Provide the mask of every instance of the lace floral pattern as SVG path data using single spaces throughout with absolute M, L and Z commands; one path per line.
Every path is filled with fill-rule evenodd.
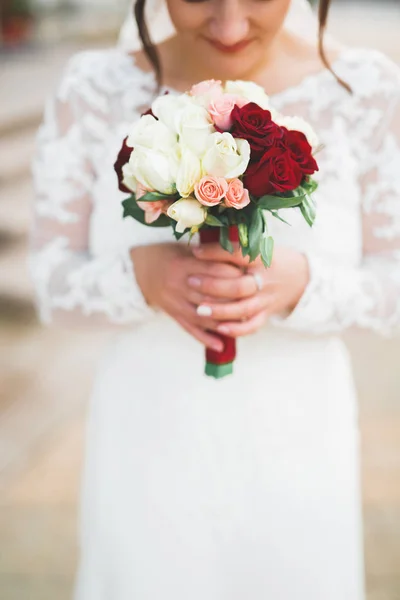
M 275 107 L 284 113 L 301 115 L 308 119 L 319 133 L 325 147 L 320 157 L 320 187 L 317 193 L 319 211 L 314 229 L 308 229 L 294 213 L 289 217 L 294 227 L 273 223 L 276 244 L 288 244 L 305 253 L 310 264 L 310 281 L 298 305 L 289 316 L 273 316 L 270 321 L 275 325 L 310 333 L 334 332 L 353 326 L 369 328 L 386 335 L 400 328 L 400 69 L 378 52 L 360 49 L 343 51 L 334 68 L 354 88 L 351 96 L 337 84 L 328 71 L 309 76 L 300 83 L 271 98 Z M 129 249 L 135 246 L 172 240 L 169 230 L 147 228 L 135 222 L 122 219 L 120 204 L 123 195 L 118 191 L 112 165 L 128 125 L 150 104 L 155 88 L 154 76 L 137 68 L 130 56 L 119 50 L 82 52 L 70 59 L 54 97 L 49 101 L 37 139 L 37 150 L 33 167 L 36 195 L 29 264 L 36 289 L 39 310 L 43 322 L 66 318 L 111 323 L 133 323 L 152 318 L 155 313 L 147 304 L 135 280 Z

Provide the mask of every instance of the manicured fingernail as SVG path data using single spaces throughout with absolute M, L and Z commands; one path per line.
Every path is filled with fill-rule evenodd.
M 200 246 L 194 246 L 193 249 L 193 254 L 194 252 L 195 256 L 199 256 L 202 255 L 203 251 L 203 248 Z
M 230 328 L 224 325 L 221 325 L 217 327 L 217 331 L 223 334 L 228 335 L 230 332 Z
M 200 316 L 204 317 L 208 317 L 212 316 L 212 308 L 208 306 L 203 305 L 199 305 L 196 310 L 197 314 Z
M 191 287 L 196 287 L 196 288 L 200 287 L 201 283 L 201 279 L 197 277 L 192 276 L 188 278 L 188 282 Z

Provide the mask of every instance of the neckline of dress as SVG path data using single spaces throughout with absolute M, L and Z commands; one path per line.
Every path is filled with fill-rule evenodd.
M 328 76 L 334 80 L 334 76 L 327 68 L 323 68 L 305 75 L 300 81 L 280 91 L 273 94 L 269 94 L 266 92 L 269 98 L 273 100 L 279 100 L 306 86 L 315 80 L 322 79 Z M 138 65 L 134 55 L 124 50 L 123 51 L 124 56 L 128 59 L 130 66 L 143 75 L 154 85 L 156 85 L 156 79 L 154 71 L 148 71 L 143 69 Z M 360 50 L 359 48 L 345 47 L 338 53 L 335 59 L 331 64 L 332 68 L 336 73 L 342 63 L 348 55 Z M 160 94 L 167 93 L 182 94 L 185 93 L 171 86 L 163 85 L 161 87 Z

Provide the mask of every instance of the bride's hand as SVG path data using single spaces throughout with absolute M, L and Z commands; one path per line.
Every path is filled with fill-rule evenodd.
M 216 281 L 218 289 L 224 289 L 225 282 L 227 290 L 239 289 L 240 284 L 235 282 L 243 277 L 242 270 L 237 266 L 228 263 L 224 260 L 218 260 L 210 262 L 202 261 L 194 257 L 191 248 L 185 245 L 164 243 L 133 248 L 130 252 L 135 270 L 136 279 L 149 306 L 159 307 L 173 318 L 189 333 L 206 346 L 222 352 L 223 345 L 219 337 L 212 334 L 218 327 L 219 321 L 215 319 L 199 316 L 196 311 L 198 305 L 211 301 L 213 305 L 224 299 L 210 292 L 205 294 L 189 284 L 194 281 L 204 279 Z M 227 298 L 231 297 L 229 292 Z
M 230 302 L 206 302 L 204 312 L 208 312 L 216 320 L 221 322 L 217 330 L 221 333 L 236 337 L 247 335 L 260 329 L 271 315 L 291 312 L 295 307 L 303 294 L 309 280 L 308 262 L 304 254 L 285 247 L 275 247 L 271 268 L 266 269 L 259 258 L 250 264 L 248 258 L 243 258 L 238 245 L 233 254 L 229 254 L 221 248 L 219 244 L 210 244 L 194 248 L 193 253 L 199 260 L 211 266 L 215 262 L 227 262 L 248 271 L 237 281 L 218 282 L 207 275 L 198 278 L 201 282 L 196 282 L 194 288 L 205 295 L 211 295 L 217 298 L 229 298 Z

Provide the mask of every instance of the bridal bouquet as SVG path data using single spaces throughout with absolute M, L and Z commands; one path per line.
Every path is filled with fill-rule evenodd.
M 239 244 L 243 255 L 254 261 L 259 255 L 266 268 L 271 265 L 274 242 L 268 231 L 267 219 L 269 215 L 282 220 L 281 209 L 298 208 L 310 227 L 315 219 L 315 205 L 312 194 L 318 186 L 312 176 L 319 168 L 314 157 L 319 142 L 310 125 L 301 118 L 281 116 L 270 106 L 269 99 L 261 87 L 251 82 L 227 81 L 224 85 L 212 79 L 193 86 L 190 92 L 179 95 L 166 94 L 157 98 L 149 111 L 133 124 L 123 144 L 114 167 L 118 176 L 120 190 L 130 195 L 123 201 L 124 217 L 130 216 L 143 224 L 154 227 L 171 227 L 177 240 L 186 233 L 191 237 L 199 231 L 201 243 L 219 242 L 226 251 L 233 252 L 233 241 Z M 211 350 L 206 351 L 206 374 L 219 378 L 231 372 L 235 354 L 235 340 L 221 335 L 225 350 L 219 353 Z

